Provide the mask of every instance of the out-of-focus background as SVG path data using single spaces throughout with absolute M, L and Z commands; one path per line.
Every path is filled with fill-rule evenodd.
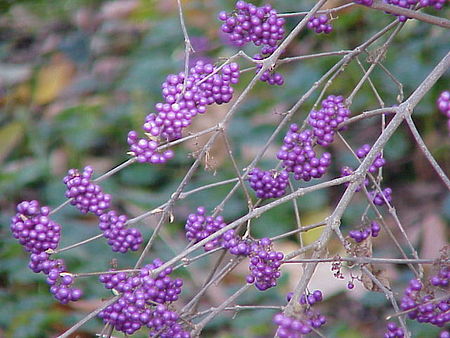
M 182 72 L 184 65 L 184 42 L 175 1 L 129 0 L 118 1 L 80 0 L 47 1 L 43 0 L 0 1 L 0 337 L 48 337 L 63 332 L 110 295 L 93 276 L 76 282 L 85 292 L 83 300 L 63 306 L 53 301 L 43 274 L 34 274 L 27 268 L 28 256 L 10 234 L 9 222 L 18 201 L 36 199 L 52 208 L 64 201 L 63 177 L 68 169 L 92 165 L 98 175 L 128 159 L 126 137 L 129 130 L 138 130 L 145 117 L 161 99 L 160 86 L 168 74 Z M 439 257 L 439 249 L 447 243 L 446 230 L 450 216 L 450 196 L 416 147 L 407 128 L 400 128 L 385 150 L 384 185 L 392 187 L 394 204 L 411 240 L 423 258 Z M 275 128 L 281 116 L 339 58 L 335 56 L 283 65 L 279 70 L 285 78 L 285 86 L 273 87 L 261 82 L 236 115 L 229 130 L 235 156 L 241 169 L 248 165 Z M 322 265 L 311 285 L 311 289 L 320 288 L 327 299 L 320 308 L 329 320 L 323 331 L 327 337 L 375 337 L 383 332 L 384 323 L 380 318 L 392 311 L 383 294 L 368 291 L 358 281 L 353 292 L 346 289 L 349 276 L 342 280 L 335 279 L 329 265 Z M 133 217 L 152 209 L 168 199 L 206 139 L 198 138 L 175 148 L 176 158 L 162 167 L 136 163 L 101 183 L 104 190 L 112 194 L 116 208 Z M 412 21 L 403 28 L 387 53 L 383 64 L 403 85 L 407 97 L 448 50 L 449 35 L 444 29 Z M 302 33 L 286 51 L 287 56 L 354 48 L 394 18 L 386 14 L 355 7 L 335 14 L 333 34 L 318 35 L 309 31 Z M 231 10 L 235 1 L 187 0 L 183 2 L 187 27 L 195 52 L 190 59 L 216 61 L 237 52 L 219 33 L 220 23 L 216 18 L 220 10 Z M 444 116 L 438 113 L 434 103 L 438 95 L 449 84 L 448 77 L 440 80 L 417 107 L 415 118 L 423 137 L 437 160 L 449 172 L 450 145 Z M 183 229 L 186 216 L 200 204 L 212 210 L 228 192 L 230 185 L 189 196 L 174 207 L 174 222 L 166 226 L 163 240 L 159 240 L 147 261 L 157 257 L 167 259 L 186 245 Z M 219 316 L 204 332 L 204 336 L 233 337 L 266 337 L 274 334 L 271 311 L 253 311 Z M 112 254 L 104 239 L 61 254 L 72 272 L 105 271 L 114 257 L 120 267 L 130 267 L 139 254 Z M 62 247 L 99 233 L 95 217 L 82 215 L 72 207 L 66 207 L 54 217 L 62 226 Z M 303 225 L 321 221 L 332 209 L 343 190 L 339 188 L 317 191 L 298 200 Z M 235 176 L 224 146 L 218 143 L 211 152 L 207 163 L 194 177 L 187 190 Z M 294 229 L 296 225 L 291 205 L 284 205 L 253 221 L 252 233 L 255 237 L 270 236 Z M 249 291 L 238 304 L 283 304 L 301 271 L 300 266 L 292 265 L 285 269 L 279 287 L 265 292 Z M 200 308 L 217 304 L 244 282 L 247 267 L 243 265 L 207 294 Z M 380 120 L 374 119 L 353 125 L 344 134 L 354 149 L 374 141 L 380 132 Z M 177 273 L 187 281 L 180 304 L 188 300 L 207 273 L 213 259 L 199 262 Z M 348 95 L 362 76 L 361 68 L 354 61 L 326 93 Z M 371 78 L 387 106 L 397 103 L 398 88 L 379 67 Z M 356 164 L 341 142 L 332 145 L 333 165 L 326 179 L 337 177 L 341 166 Z M 412 275 L 406 267 L 386 266 L 384 272 L 398 296 Z M 357 195 L 343 220 L 343 232 L 358 226 L 366 204 L 362 195 Z M 369 85 L 364 85 L 351 108 L 354 114 L 379 107 Z M 190 130 L 195 131 L 211 126 L 226 112 L 228 105 L 210 107 L 205 116 L 197 117 Z M 223 215 L 228 222 L 240 216 L 246 211 L 245 197 L 239 192 L 226 205 Z M 374 256 L 399 257 L 392 242 L 383 234 L 373 241 Z M 315 1 L 269 1 L 280 12 L 308 10 Z M 91 337 L 102 328 L 101 320 L 89 321 L 78 333 L 78 337 Z M 274 168 L 279 136 L 259 165 L 264 169 Z M 429 326 L 410 323 L 416 337 L 433 337 L 437 332 Z M 294 117 L 295 122 L 302 122 L 317 97 L 317 92 Z M 150 235 L 157 218 L 149 218 L 138 225 L 147 239 Z M 246 85 L 254 72 L 246 72 L 235 89 L 238 94 Z M 292 239 L 277 246 L 287 253 L 299 245 Z M 319 232 L 312 231 L 303 236 L 306 244 L 315 239 Z M 382 208 L 386 221 L 397 235 L 392 217 Z M 330 255 L 339 253 L 339 243 L 331 243 Z M 288 19 L 287 27 L 292 28 L 299 18 Z M 434 14 L 449 17 L 449 9 Z M 366 54 L 359 58 L 367 69 Z M 329 1 L 328 6 L 336 6 L 340 1 Z M 146 336 L 143 330 L 135 336 Z M 242 67 L 251 66 L 241 60 Z

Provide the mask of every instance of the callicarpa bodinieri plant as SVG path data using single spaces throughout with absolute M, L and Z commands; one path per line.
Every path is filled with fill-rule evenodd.
M 58 337 L 68 337 L 77 333 L 89 320 L 101 320 L 104 326 L 97 334 L 103 336 L 144 334 L 150 337 L 200 337 L 222 316 L 221 326 L 243 311 L 264 311 L 270 314 L 271 335 L 283 338 L 326 336 L 330 313 L 323 305 L 328 295 L 312 281 L 323 264 L 331 263 L 330 273 L 336 280 L 345 279 L 349 294 L 358 285 L 374 293 L 382 293 L 390 304 L 390 311 L 379 315 L 376 326 L 384 328 L 384 337 L 414 337 L 417 323 L 425 323 L 442 337 L 449 337 L 450 309 L 449 279 L 450 275 L 449 246 L 441 247 L 439 256 L 422 258 L 407 233 L 409 219 L 402 220 L 394 206 L 404 197 L 385 182 L 384 176 L 389 175 L 389 159 L 384 154 L 399 129 L 407 130 L 445 189 L 450 190 L 448 172 L 436 161 L 414 123 L 414 112 L 423 99 L 450 68 L 449 35 L 450 21 L 439 14 L 448 4 L 444 1 L 380 1 L 316 1 L 306 10 L 286 13 L 277 10 L 277 1 L 233 2 L 209 21 L 223 41 L 235 49 L 235 54 L 215 60 L 191 60 L 193 51 L 183 3 L 177 0 L 180 27 L 185 43 L 185 69 L 174 69 L 161 85 L 160 102 L 155 102 L 148 115 L 141 114 L 140 129 L 127 131 L 127 138 L 120 141 L 128 160 L 101 174 L 92 166 L 70 169 L 61 180 L 67 200 L 61 205 L 46 206 L 36 200 L 21 200 L 11 221 L 11 233 L 29 254 L 29 268 L 47 282 L 50 295 L 63 305 L 85 299 L 79 280 L 86 279 L 104 289 L 104 301 Z M 309 90 L 298 94 L 292 107 L 284 107 L 268 139 L 258 140 L 259 147 L 249 162 L 238 161 L 234 153 L 240 146 L 229 137 L 231 123 L 242 114 L 241 105 L 253 98 L 253 90 L 257 85 L 269 90 L 289 85 L 283 75 L 285 65 L 303 67 L 320 58 L 330 58 L 330 67 L 317 77 Z M 189 167 L 182 168 L 184 176 L 164 202 L 139 215 L 127 214 L 117 206 L 117 197 L 103 191 L 102 182 L 133 165 L 140 166 L 149 173 L 169 165 L 183 149 L 176 146 L 200 137 L 207 140 L 195 154 Z M 383 63 L 409 25 L 431 26 L 447 32 L 446 51 L 413 91 L 404 94 L 402 84 Z M 315 39 L 333 39 L 340 20 L 355 10 L 363 10 L 369 15 L 391 18 L 387 25 L 371 28 L 371 37 L 343 50 L 318 50 L 313 54 L 293 54 L 290 45 L 308 33 Z M 111 262 L 98 262 L 98 266 L 109 267 L 98 271 L 71 270 L 66 262 L 71 250 L 91 242 L 103 240 L 105 249 L 123 255 L 138 254 L 134 266 L 123 266 L 119 258 Z M 98 224 L 98 235 L 64 247 L 59 244 L 64 222 L 57 223 L 53 217 L 63 208 L 71 208 L 89 216 Z M 217 143 L 222 144 L 234 171 L 233 177 L 187 190 L 194 177 L 202 173 L 202 163 L 207 162 L 212 148 Z M 303 197 L 323 189 L 335 190 L 336 202 L 319 222 L 304 224 L 300 210 Z M 292 210 L 290 229 L 273 236 L 255 236 L 254 225 L 271 211 L 287 204 Z M 228 188 L 222 200 L 212 201 L 217 206 L 213 210 L 201 203 L 181 216 L 172 214 L 176 204 L 199 193 Z M 155 246 L 169 237 L 167 229 L 174 221 L 184 225 L 181 229 L 183 247 L 173 246 L 170 254 L 164 259 L 155 255 Z M 411 277 L 405 289 L 395 292 L 385 272 L 385 265 L 399 265 L 409 270 Z M 232 272 L 243 271 L 235 289 L 220 303 L 215 302 L 209 291 L 225 281 Z M 435 118 L 450 129 L 450 93 L 448 88 L 435 98 Z M 194 133 L 189 129 L 194 122 L 207 117 L 209 109 L 222 105 L 224 112 L 218 122 Z M 344 225 L 344 214 L 356 199 L 364 201 L 365 208 L 360 211 L 360 225 Z M 342 92 L 332 83 L 347 76 L 354 65 L 360 70 L 356 85 L 351 92 Z M 353 108 L 363 86 L 367 86 L 378 105 L 368 104 L 363 111 Z M 283 302 L 250 304 L 245 294 L 276 293 Z M 228 201 L 237 196 L 247 210 L 238 218 L 228 219 L 226 210 L 233 207 Z M 396 92 L 381 92 L 371 79 L 377 71 L 396 88 Z M 293 266 L 300 272 L 290 290 L 282 282 L 286 269 Z M 354 140 L 352 130 L 367 128 L 368 124 L 376 125 L 377 134 Z M 144 236 L 140 226 L 150 216 L 158 219 L 150 236 Z M 391 252 L 373 254 L 381 238 L 391 243 Z M 290 237 L 295 246 L 287 249 L 278 244 Z M 183 290 L 187 278 L 195 281 L 190 293 Z M 303 239 L 311 230 L 319 234 L 307 244 Z M 267 218 L 267 227 L 277 228 L 273 218 Z M 442 128 L 443 142 L 448 142 L 448 129 Z M 267 167 L 267 157 L 276 165 Z M 348 162 L 343 163 L 340 153 L 344 153 Z M 209 264 L 194 265 L 210 258 Z

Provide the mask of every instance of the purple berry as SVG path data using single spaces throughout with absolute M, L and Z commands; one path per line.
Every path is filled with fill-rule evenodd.
M 61 226 L 49 218 L 50 209 L 46 206 L 40 207 L 39 202 L 35 200 L 30 201 L 23 201 L 17 205 L 17 213 L 11 220 L 11 224 L 10 228 L 13 235 L 19 242 L 23 246 L 26 251 L 35 254 L 39 254 L 51 249 L 56 249 L 59 243 L 60 237 Z
M 185 229 L 186 233 L 186 238 L 190 241 L 196 243 L 206 238 L 222 228 L 226 226 L 222 216 L 213 217 L 211 216 L 206 216 L 205 213 L 206 212 L 204 207 L 198 207 L 197 212 L 189 215 L 186 221 Z M 222 237 L 223 236 L 219 236 L 204 245 L 205 251 L 209 251 L 221 245 Z
M 277 158 L 283 162 L 283 166 L 287 172 L 293 172 L 295 180 L 301 180 L 308 181 L 314 178 L 319 178 L 323 176 L 331 163 L 331 154 L 327 152 L 323 153 L 319 158 L 313 148 L 313 133 L 309 129 L 299 133 L 299 128 L 296 124 L 292 124 L 288 132 L 283 140 L 283 144 L 277 154 Z
M 323 33 L 327 34 L 332 32 L 333 28 L 331 24 L 329 22 L 329 17 L 326 15 L 320 15 L 318 16 L 314 16 L 310 18 L 307 24 L 307 27 L 312 30 L 319 34 Z
M 346 107 L 344 97 L 340 96 L 330 95 L 322 101 L 320 110 L 311 110 L 308 121 L 309 125 L 313 128 L 313 133 L 316 138 L 319 145 L 326 146 L 330 145 L 333 141 L 335 132 L 339 129 L 340 124 L 348 119 L 351 114 L 350 110 Z
M 92 182 L 91 178 L 93 173 L 92 167 L 86 166 L 81 174 L 77 169 L 70 169 L 63 180 L 67 187 L 65 195 L 66 197 L 71 199 L 70 203 L 80 210 L 83 213 L 91 212 L 99 216 L 105 212 L 110 207 L 111 199 L 111 195 L 103 193 L 103 192 L 100 186 Z
M 250 171 L 248 175 L 248 179 L 250 183 L 251 188 L 256 192 L 256 196 L 263 199 L 274 198 L 278 198 L 285 195 L 288 184 L 289 174 L 285 169 L 280 172 L 274 171 L 264 171 L 258 168 L 255 168 Z
M 128 250 L 135 251 L 139 249 L 143 239 L 141 232 L 135 228 L 127 228 L 126 224 L 128 220 L 125 215 L 118 215 L 116 211 L 112 210 L 107 213 L 100 216 L 99 219 L 99 227 L 103 232 L 104 237 L 108 239 L 108 243 L 114 252 L 126 253 Z
M 157 335 L 164 337 L 191 337 L 178 322 L 179 316 L 175 311 L 169 310 L 168 305 L 177 300 L 183 283 L 181 279 L 173 279 L 169 276 L 173 269 L 169 268 L 161 272 L 156 276 L 152 278 L 151 271 L 161 266 L 163 262 L 157 258 L 152 263 L 143 267 L 137 276 L 125 274 L 121 272 L 117 273 L 112 272 L 99 276 L 100 282 L 104 284 L 107 289 L 114 289 L 121 294 L 120 298 L 113 304 L 101 311 L 98 316 L 106 323 L 113 325 L 115 329 L 130 335 L 137 331 L 143 326 L 147 326 L 150 330 L 149 334 L 151 337 Z

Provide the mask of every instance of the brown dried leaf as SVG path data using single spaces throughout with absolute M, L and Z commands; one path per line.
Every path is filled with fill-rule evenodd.
M 371 264 L 370 264 L 366 266 L 367 268 L 378 281 L 385 287 L 389 289 L 390 289 L 389 279 L 387 277 L 385 270 L 381 269 L 378 268 Z M 384 292 L 379 287 L 367 274 L 363 273 L 362 278 L 362 282 L 365 288 L 370 291 L 377 292 Z

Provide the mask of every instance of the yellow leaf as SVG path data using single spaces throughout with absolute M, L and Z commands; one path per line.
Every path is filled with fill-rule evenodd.
M 22 125 L 18 122 L 12 122 L 0 128 L 0 163 L 5 159 L 8 154 L 12 151 L 21 138 L 23 133 L 23 129 Z
M 43 105 L 51 102 L 71 83 L 75 70 L 73 63 L 61 54 L 58 54 L 53 57 L 49 65 L 43 67 L 38 71 L 33 103 L 40 105 Z
M 308 213 L 301 214 L 301 219 L 302 225 L 306 226 L 306 225 L 318 223 L 322 222 L 330 215 L 330 211 L 327 209 L 323 209 Z M 311 243 L 318 239 L 323 230 L 323 227 L 319 227 L 308 231 L 304 233 L 302 233 L 302 237 L 306 245 Z

